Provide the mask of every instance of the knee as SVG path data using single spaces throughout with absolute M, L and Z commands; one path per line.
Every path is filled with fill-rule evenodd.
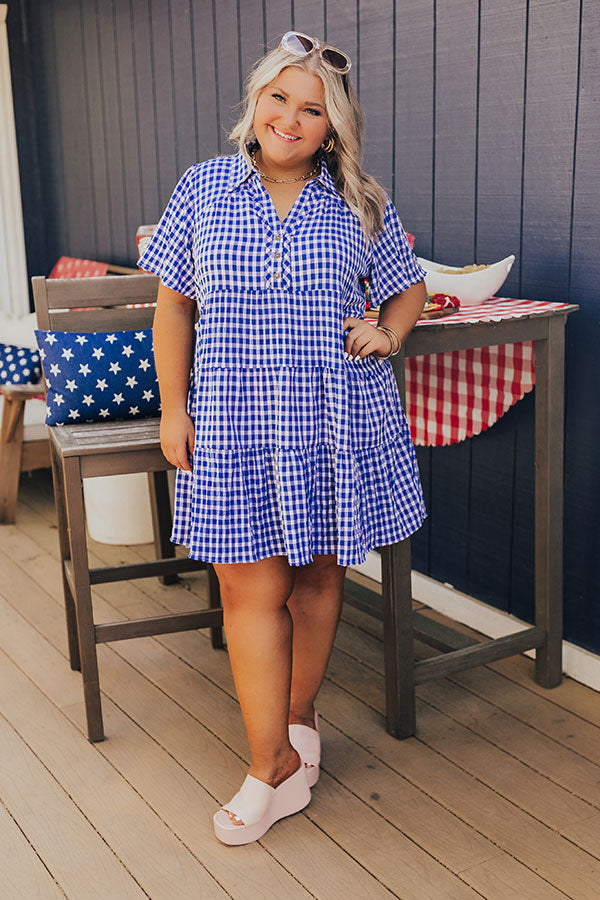
M 293 589 L 294 577 L 285 557 L 274 557 L 252 563 L 228 564 L 213 564 L 218 578 L 223 608 L 230 611 L 241 609 L 265 610 L 284 606 Z

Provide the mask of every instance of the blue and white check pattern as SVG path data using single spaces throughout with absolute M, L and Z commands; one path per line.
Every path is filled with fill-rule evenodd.
M 154 361 L 151 328 L 145 330 L 90 333 L 77 333 L 39 330 L 35 332 L 47 387 L 46 425 L 58 425 L 102 421 L 145 418 L 158 415 L 160 408 L 159 390 Z
M 370 549 L 400 540 L 419 528 L 425 513 L 416 460 L 390 362 L 370 356 L 356 364 L 343 358 L 343 317 L 364 315 L 365 297 L 360 278 L 371 275 L 374 306 L 424 278 L 391 201 L 387 204 L 384 231 L 375 242 L 366 238 L 358 220 L 342 200 L 324 163 L 320 176 L 308 182 L 282 225 L 261 180 L 239 153 L 190 167 L 180 180 L 138 266 L 159 276 L 165 285 L 197 301 L 199 315 L 188 408 L 197 428 L 192 473 L 178 472 L 173 541 L 189 547 L 191 557 L 217 563 L 247 562 L 283 554 L 293 566 L 311 562 L 313 554 L 337 554 L 339 565 L 360 564 Z
M 35 384 L 41 379 L 41 373 L 40 358 L 39 353 L 31 349 L 0 343 L 0 384 Z

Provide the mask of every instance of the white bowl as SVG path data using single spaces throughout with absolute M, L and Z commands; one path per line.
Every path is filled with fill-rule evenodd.
M 425 283 L 428 293 L 442 293 L 458 297 L 463 306 L 474 306 L 494 296 L 506 279 L 515 260 L 515 255 L 509 257 L 490 265 L 485 269 L 468 273 L 459 273 L 459 268 L 445 265 L 417 257 L 419 263 L 426 271 Z M 456 269 L 457 274 L 441 273 L 438 269 Z

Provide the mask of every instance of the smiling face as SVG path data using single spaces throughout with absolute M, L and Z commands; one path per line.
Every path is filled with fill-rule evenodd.
M 263 89 L 257 102 L 254 118 L 254 131 L 261 148 L 260 155 L 261 163 L 270 173 L 283 172 L 291 175 L 304 174 L 312 165 L 313 157 L 327 136 L 328 126 L 323 84 L 319 77 L 298 67 L 290 66 L 283 69 L 275 79 Z

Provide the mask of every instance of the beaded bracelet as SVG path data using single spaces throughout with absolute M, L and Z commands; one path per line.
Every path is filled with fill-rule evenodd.
M 398 354 L 400 351 L 402 344 L 401 340 L 396 331 L 388 326 L 382 325 L 377 325 L 378 330 L 383 330 L 389 338 L 391 347 L 390 353 L 386 356 L 378 357 L 382 359 L 387 359 Z

